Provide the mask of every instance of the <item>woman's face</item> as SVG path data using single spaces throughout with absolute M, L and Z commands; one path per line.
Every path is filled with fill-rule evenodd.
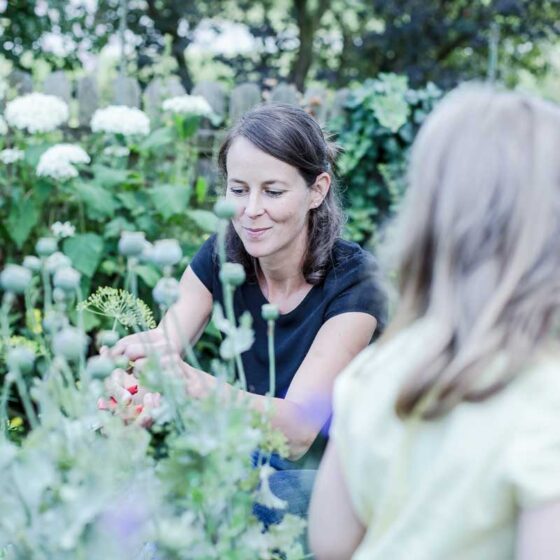
M 319 205 L 323 197 L 320 189 L 309 188 L 296 168 L 262 151 L 244 137 L 238 137 L 232 143 L 228 151 L 226 160 L 227 174 L 227 189 L 226 198 L 237 206 L 238 212 L 233 220 L 233 225 L 247 252 L 255 258 L 267 257 L 280 254 L 296 247 L 302 242 L 306 243 L 308 215 L 310 209 Z

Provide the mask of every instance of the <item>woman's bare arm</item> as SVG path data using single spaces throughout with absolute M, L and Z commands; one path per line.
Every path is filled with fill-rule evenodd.
M 519 519 L 516 558 L 518 560 L 560 560 L 560 501 L 554 501 L 539 507 L 522 511 Z

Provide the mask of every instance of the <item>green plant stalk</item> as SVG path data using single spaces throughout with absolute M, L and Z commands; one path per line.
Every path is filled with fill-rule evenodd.
M 234 327 L 236 326 L 233 302 L 233 294 L 234 288 L 229 284 L 224 284 L 224 300 L 227 318 Z M 237 351 L 235 354 L 235 362 L 243 391 L 247 391 L 247 383 L 242 360 L 240 355 Z
M 1 319 L 1 327 L 3 343 L 6 352 L 9 345 L 10 332 L 8 315 L 11 304 L 13 299 L 13 295 L 9 293 L 5 293 L 2 300 L 2 306 L 0 311 Z
M 52 308 L 52 291 L 50 281 L 49 273 L 46 267 L 45 259 L 43 257 L 41 272 L 43 284 L 43 295 L 44 299 L 43 304 L 43 316 L 45 317 Z
M 2 393 L 0 399 L 0 423 L 1 429 L 0 433 L 6 436 L 8 429 L 8 420 L 7 405 L 10 391 L 10 387 L 13 381 L 12 376 L 6 376 L 3 386 Z
M 171 317 L 173 321 L 174 326 L 180 337 L 181 351 L 186 352 L 187 357 L 190 363 L 197 369 L 201 369 L 200 364 L 197 358 L 190 341 L 186 337 L 182 336 L 182 330 L 180 327 L 178 319 L 176 314 L 172 307 L 169 308 L 168 312 Z
M 275 355 L 274 335 L 275 325 L 275 321 L 271 318 L 268 322 L 268 328 L 267 332 L 268 338 L 269 371 L 269 389 L 268 394 L 270 398 L 274 398 L 276 386 L 276 378 Z
M 38 428 L 39 422 L 32 404 L 27 388 L 26 384 L 23 379 L 20 371 L 15 367 L 12 373 L 15 379 L 15 383 L 19 393 L 24 409 L 27 418 L 32 429 Z
M 138 292 L 137 277 L 135 269 L 136 264 L 136 260 L 133 256 L 133 258 L 127 258 L 127 281 L 126 283 L 129 290 L 133 295 L 136 299 L 138 296 Z
M 85 392 L 87 389 L 87 382 L 89 381 L 86 377 L 86 366 L 85 355 L 83 351 L 80 355 L 80 380 L 83 386 L 80 388 Z M 85 334 L 84 324 L 83 309 L 80 307 L 78 307 L 77 312 L 77 318 L 78 328 L 81 332 Z M 80 286 L 76 286 L 76 297 L 78 302 L 82 301 L 82 296 Z

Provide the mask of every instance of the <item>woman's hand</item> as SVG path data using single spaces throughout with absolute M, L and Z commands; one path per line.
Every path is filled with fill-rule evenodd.
M 129 361 L 134 362 L 140 359 L 144 359 L 151 355 L 156 354 L 160 356 L 164 356 L 170 354 L 175 354 L 179 355 L 179 349 L 172 340 L 168 340 L 161 329 L 158 327 L 154 329 L 137 333 L 123 337 L 110 349 L 102 348 L 100 352 L 102 354 L 108 353 L 110 357 L 115 358 L 119 356 L 125 356 Z

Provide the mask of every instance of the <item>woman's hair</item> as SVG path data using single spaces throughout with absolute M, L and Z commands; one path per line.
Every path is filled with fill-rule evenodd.
M 308 283 L 317 284 L 323 279 L 329 266 L 333 245 L 339 235 L 343 221 L 343 214 L 336 188 L 336 183 L 333 171 L 336 147 L 327 141 L 319 124 L 302 109 L 284 104 L 269 104 L 255 108 L 244 114 L 229 132 L 222 145 L 218 157 L 218 164 L 223 176 L 227 177 L 226 161 L 228 152 L 234 140 L 239 137 L 243 137 L 265 153 L 296 168 L 310 189 L 319 174 L 326 172 L 331 175 L 331 186 L 321 205 L 309 211 L 308 224 L 308 245 L 303 264 L 303 275 Z M 255 277 L 256 261 L 246 251 L 238 235 L 230 223 L 227 234 L 226 243 L 228 259 L 243 265 L 250 279 Z
M 481 400 L 497 392 L 513 379 L 543 345 L 552 331 L 560 303 L 560 110 L 553 104 L 518 93 L 501 91 L 490 87 L 470 85 L 458 88 L 441 102 L 421 129 L 412 150 L 408 189 L 396 227 L 396 252 L 399 289 L 399 303 L 394 321 L 386 333 L 386 341 L 404 327 L 423 317 L 436 321 L 441 335 L 429 341 L 427 358 L 415 364 L 397 399 L 396 410 L 400 416 L 419 414 L 426 418 L 441 415 L 460 402 Z

